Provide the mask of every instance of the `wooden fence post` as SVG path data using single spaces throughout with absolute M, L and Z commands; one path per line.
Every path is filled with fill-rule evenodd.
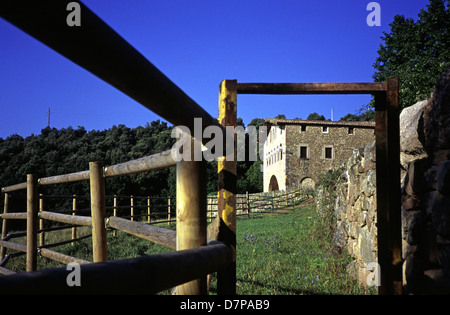
M 27 229 L 26 246 L 27 250 L 26 253 L 26 271 L 29 272 L 35 271 L 37 267 L 37 239 L 38 217 L 38 205 L 37 182 L 37 176 L 34 174 L 28 174 L 27 177 Z
M 91 205 L 92 227 L 93 257 L 93 262 L 99 262 L 106 261 L 108 253 L 107 248 L 107 237 L 105 223 L 106 210 L 105 193 L 105 184 L 103 174 L 103 162 L 89 162 L 90 176 L 90 187 Z
M 74 193 L 72 200 L 72 215 L 74 215 L 75 216 L 77 212 L 77 197 Z M 72 240 L 73 240 L 77 238 L 77 227 L 72 227 Z M 73 245 L 75 245 L 75 242 L 70 243 Z
M 177 163 L 176 172 L 176 243 L 177 251 L 187 249 L 197 248 L 206 245 L 207 240 L 206 219 L 206 187 L 205 183 L 206 175 L 206 165 L 204 161 L 194 161 L 193 156 L 194 143 L 193 138 L 189 136 L 191 143 L 191 161 L 182 160 Z M 177 287 L 176 292 L 180 295 L 190 295 L 207 294 L 207 278 L 206 275 L 204 277 L 184 284 Z
M 130 209 L 131 221 L 134 221 L 134 197 L 132 194 L 130 197 Z
M 400 176 L 399 159 L 400 159 L 399 120 L 398 95 L 399 91 L 398 79 L 387 79 L 387 92 L 382 94 L 375 94 L 376 163 L 377 209 L 377 226 L 378 262 L 380 266 L 380 275 L 381 285 L 378 289 L 378 294 L 402 294 L 402 249 L 401 226 Z
M 274 212 L 275 208 L 274 209 L 274 204 L 275 192 L 273 191 L 272 190 L 271 203 L 272 212 Z
M 237 178 L 236 149 L 236 135 L 235 133 L 233 147 L 227 149 L 226 156 L 218 158 L 218 214 L 220 221 L 218 240 L 223 242 L 231 246 L 235 257 L 236 253 L 236 184 Z M 221 82 L 219 92 L 219 122 L 225 129 L 227 125 L 236 128 L 237 80 L 225 80 Z M 236 294 L 236 260 L 234 256 L 233 263 L 227 268 L 217 273 L 217 288 L 218 294 Z
M 3 219 L 2 226 L 2 240 L 6 237 L 8 232 L 8 228 L 7 219 Z M 5 214 L 9 212 L 9 194 L 7 193 L 5 193 L 4 204 L 4 211 L 3 213 Z M 5 258 L 6 254 L 6 247 L 1 246 L 0 251 L 0 262 Z
M 167 203 L 168 209 L 168 215 L 167 213 L 168 217 L 167 215 L 168 224 L 170 224 L 171 218 L 171 199 L 169 195 Z
M 147 221 L 150 225 L 151 221 L 151 200 L 150 196 L 148 196 L 147 201 Z
M 246 197 L 247 213 L 247 214 L 250 219 L 250 203 L 249 194 L 247 190 L 246 192 Z
M 114 195 L 113 202 L 113 216 L 116 217 L 117 215 L 117 195 Z M 113 231 L 113 236 L 117 236 L 117 231 L 115 228 Z
M 39 229 L 42 230 L 39 236 L 40 241 L 39 242 L 40 246 L 44 246 L 45 244 L 45 232 L 43 231 L 44 227 L 44 221 L 43 219 L 39 219 Z M 43 194 L 39 194 L 39 212 L 44 211 L 44 203 Z

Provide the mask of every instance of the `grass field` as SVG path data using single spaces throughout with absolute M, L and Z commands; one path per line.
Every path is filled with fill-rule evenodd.
M 307 206 L 276 214 L 265 215 L 247 220 L 238 220 L 237 245 L 237 294 L 276 294 L 280 295 L 317 294 L 367 294 L 371 293 L 359 286 L 357 282 L 349 278 L 346 269 L 351 260 L 347 253 L 338 253 L 324 236 L 321 219 L 317 216 L 313 206 Z
M 325 226 L 312 205 L 276 213 L 260 214 L 252 214 L 252 218 L 239 218 L 237 222 L 237 294 L 244 295 L 288 295 L 311 294 L 373 294 L 375 291 L 367 291 L 348 277 L 346 270 L 347 265 L 351 262 L 351 258 L 345 253 L 338 253 L 334 250 L 328 239 Z M 168 252 L 169 249 L 118 231 L 118 236 L 108 235 L 108 250 L 110 259 L 116 259 Z M 73 245 L 66 245 L 53 249 L 65 254 L 92 261 L 91 239 L 87 239 Z M 37 269 L 53 268 L 61 265 L 39 256 Z M 14 270 L 23 271 L 25 264 L 24 256 L 14 259 Z M 213 277 L 211 288 L 211 294 L 215 294 L 215 277 Z M 50 235 L 46 237 L 46 243 L 52 243 Z M 67 231 L 66 239 L 70 237 L 70 230 Z M 11 268 L 12 260 L 7 267 Z M 162 294 L 171 293 L 167 291 Z

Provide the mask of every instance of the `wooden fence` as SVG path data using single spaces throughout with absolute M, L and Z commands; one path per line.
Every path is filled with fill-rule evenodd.
M 148 240 L 172 249 L 176 248 L 174 231 L 159 227 L 148 227 L 147 223 L 152 225 L 176 223 L 176 213 L 174 209 L 174 197 L 129 196 L 111 195 L 105 197 L 111 205 L 105 207 L 108 214 L 106 220 L 106 227 L 112 229 L 115 237 L 117 229 Z M 74 262 L 88 263 L 74 257 L 68 257 L 50 250 L 50 248 L 70 243 L 74 245 L 78 241 L 92 236 L 92 234 L 78 236 L 77 227 L 82 226 L 92 226 L 92 219 L 87 215 L 91 211 L 90 207 L 86 208 L 79 208 L 80 201 L 90 201 L 90 197 L 86 195 L 47 195 L 39 194 L 39 227 L 36 231 L 38 240 L 38 255 L 63 263 Z M 236 195 L 236 215 L 250 217 L 251 213 L 258 214 L 275 211 L 290 206 L 295 206 L 313 196 L 306 194 L 299 190 L 285 192 L 283 191 Z M 11 274 L 15 272 L 4 268 L 10 258 L 26 253 L 26 247 L 20 243 L 11 242 L 10 239 L 26 236 L 26 231 L 17 231 L 9 232 L 8 225 L 9 220 L 27 219 L 27 214 L 23 212 L 11 212 L 10 201 L 13 197 L 22 199 L 23 195 L 10 193 L 5 193 L 4 213 L 0 217 L 3 221 L 2 238 L 0 242 L 0 274 Z M 45 237 L 46 233 L 63 230 L 71 228 L 71 240 L 48 244 Z M 69 200 L 71 204 L 71 210 L 52 210 L 45 207 L 47 201 L 52 199 L 60 199 Z M 217 196 L 207 196 L 207 218 L 211 223 L 216 218 L 218 209 Z M 45 221 L 64 223 L 59 225 L 51 226 L 44 224 Z M 7 248 L 17 250 L 6 255 Z
M 151 158 L 154 163 L 152 170 L 158 168 L 156 160 L 162 163 L 159 168 L 177 166 L 177 249 L 181 253 L 165 258 L 181 263 L 177 268 L 187 272 L 174 281 L 155 277 L 159 282 L 155 284 L 153 278 L 147 280 L 154 286 L 159 288 L 171 283 L 177 285 L 196 279 L 200 276 L 205 279 L 209 267 L 221 269 L 217 274 L 218 294 L 232 294 L 236 292 L 236 265 L 234 256 L 236 240 L 236 160 L 228 157 L 228 153 L 236 151 L 236 142 L 233 148 L 227 148 L 226 139 L 236 139 L 225 130 L 227 126 L 236 127 L 237 94 L 370 94 L 374 96 L 375 104 L 377 183 L 378 258 L 381 282 L 379 294 L 402 294 L 402 251 L 400 197 L 400 172 L 398 168 L 400 157 L 398 94 L 399 83 L 397 78 L 388 78 L 386 82 L 381 83 L 239 83 L 235 80 L 222 80 L 219 89 L 219 118 L 214 118 L 188 96 L 125 40 L 80 1 L 82 27 L 71 28 L 64 25 L 70 0 L 58 0 L 33 1 L 24 6 L 16 0 L 5 0 L 0 2 L 0 16 L 12 24 L 127 95 L 175 126 L 181 125 L 186 127 L 193 133 L 196 119 L 201 118 L 202 124 L 200 132 L 211 126 L 219 127 L 223 135 L 224 156 L 218 159 L 218 214 L 221 226 L 218 238 L 222 243 L 206 247 L 206 207 L 205 184 L 201 184 L 202 162 L 183 161 L 175 163 L 163 155 Z M 105 228 L 103 220 L 105 211 L 104 176 L 111 176 L 110 169 L 104 170 L 100 162 L 93 162 L 89 171 L 38 180 L 35 174 L 28 174 L 26 182 L 9 187 L 9 191 L 27 189 L 27 267 L 32 270 L 37 247 L 34 234 L 28 232 L 35 230 L 39 215 L 37 200 L 38 186 L 76 180 L 91 180 L 91 208 L 93 241 L 97 259 L 104 257 Z M 105 273 L 92 264 L 84 264 L 81 270 L 88 274 L 94 274 L 94 286 L 102 287 L 115 268 L 120 275 L 117 285 L 125 287 L 129 285 L 134 274 L 126 268 L 120 268 L 119 263 L 101 262 Z M 58 293 L 58 283 L 63 283 L 60 272 L 22 276 L 16 275 L 0 278 L 0 291 L 5 292 L 4 281 L 26 281 L 33 279 L 32 289 L 44 284 L 47 289 L 54 288 Z M 204 272 L 196 273 L 181 258 L 187 248 L 189 257 L 195 256 L 200 247 L 201 254 L 197 257 L 200 264 L 206 251 L 210 263 Z M 206 292 L 206 281 L 196 280 L 195 284 L 184 286 L 178 292 L 198 294 Z M 141 171 L 144 166 L 140 163 L 134 163 L 124 168 L 112 166 L 112 172 L 117 174 L 131 172 L 135 166 Z M 159 270 L 165 268 L 163 259 L 156 258 Z M 147 259 L 126 262 L 140 264 L 149 264 Z M 206 146 L 210 139 L 203 137 L 202 141 Z M 185 234 L 191 232 L 198 236 L 191 238 Z
M 206 239 L 200 240 L 202 236 L 206 238 L 206 231 L 191 228 L 196 225 L 191 221 L 196 220 L 201 224 L 202 220 L 206 229 L 206 210 L 201 213 L 196 213 L 195 209 L 207 209 L 200 206 L 200 198 L 206 199 L 206 194 L 199 198 L 186 198 L 183 194 L 177 193 L 178 199 L 185 203 L 187 199 L 189 208 L 177 202 L 177 231 L 162 228 L 135 221 L 135 197 L 130 197 L 130 214 L 129 219 L 120 218 L 115 216 L 106 217 L 105 177 L 112 176 L 122 176 L 134 173 L 151 171 L 161 167 L 161 158 L 165 159 L 163 164 L 167 167 L 177 167 L 177 174 L 191 164 L 200 164 L 196 162 L 176 162 L 172 159 L 172 155 L 165 153 L 144 158 L 145 164 L 142 159 L 104 168 L 101 162 L 91 162 L 89 173 L 81 172 L 39 179 L 33 174 L 27 175 L 27 183 L 1 188 L 5 195 L 4 211 L 1 217 L 3 221 L 1 247 L 1 255 L 5 258 L 6 248 L 26 253 L 26 272 L 36 271 L 37 257 L 39 255 L 63 263 L 76 262 L 84 265 L 90 262 L 49 250 L 50 247 L 63 244 L 46 244 L 43 235 L 50 229 L 39 229 L 38 221 L 46 220 L 68 224 L 73 230 L 78 226 L 87 226 L 92 227 L 93 263 L 107 262 L 108 256 L 106 229 L 110 228 L 122 231 L 176 250 L 185 250 L 180 248 L 180 234 L 192 243 L 202 242 L 191 249 L 206 245 Z M 53 196 L 39 196 L 37 192 L 40 186 L 71 182 L 90 179 L 90 196 L 73 196 L 73 208 L 71 214 L 44 210 L 44 200 Z M 19 219 L 26 219 L 26 232 L 20 235 L 26 235 L 26 246 L 9 240 L 19 234 L 8 235 L 8 222 Z M 26 212 L 11 212 L 9 208 L 10 196 L 15 190 L 26 189 Z M 190 190 L 201 196 L 199 192 L 201 182 L 197 179 L 197 184 L 191 183 L 201 172 L 195 172 L 191 169 L 190 173 L 177 176 L 177 186 L 188 185 Z M 216 244 L 212 247 L 206 247 L 205 254 L 210 249 L 219 250 L 220 254 L 216 259 L 223 258 L 224 252 L 228 260 L 212 263 L 224 267 L 232 262 L 231 248 L 224 243 Z M 199 280 L 195 280 L 176 288 L 180 294 L 197 290 L 202 293 Z M 90 215 L 81 215 L 82 209 L 77 209 L 77 202 L 81 198 L 90 198 Z M 117 203 L 118 196 L 113 197 L 115 206 L 109 207 L 116 216 L 118 208 Z M 171 197 L 166 206 L 169 210 L 165 222 L 170 221 Z M 1 285 L 5 278 L 0 278 L 0 290 L 6 290 Z M 6 274 L 13 273 L 2 267 L 1 271 Z M 185 223 L 193 213 L 195 218 Z M 38 246 L 38 235 L 42 236 L 40 240 L 40 246 Z M 151 219 L 151 212 L 146 214 Z M 19 275 L 17 281 L 22 281 Z M 6 293 L 11 293 L 10 287 Z M 42 280 L 46 283 L 50 280 Z M 225 248 L 229 251 L 227 255 Z
M 89 162 L 89 170 L 75 173 L 39 179 L 35 174 L 28 174 L 26 182 L 4 188 L 6 211 L 10 192 L 26 189 L 27 199 L 27 212 L 19 214 L 4 212 L 3 223 L 7 225 L 8 221 L 26 216 L 27 228 L 25 244 L 14 249 L 26 252 L 28 273 L 0 277 L 0 293 L 25 293 L 25 287 L 33 292 L 61 293 L 69 290 L 65 280 L 67 273 L 60 269 L 44 272 L 35 273 L 38 250 L 37 241 L 38 221 L 43 219 L 84 225 L 92 227 L 93 264 L 81 264 L 81 273 L 88 284 L 70 288 L 74 291 L 89 292 L 89 288 L 94 288 L 99 293 L 117 292 L 128 287 L 138 294 L 177 286 L 177 294 L 207 294 L 206 275 L 217 270 L 217 294 L 234 294 L 236 289 L 235 272 L 235 224 L 236 218 L 234 191 L 232 187 L 236 187 L 236 163 L 223 157 L 218 160 L 219 192 L 219 214 L 223 233 L 219 233 L 217 242 L 207 246 L 206 231 L 206 184 L 202 175 L 206 174 L 205 161 L 174 161 L 170 151 L 105 168 L 100 160 Z M 225 136 L 229 133 L 224 126 L 236 127 L 236 102 L 226 94 L 227 82 L 222 83 L 223 88 L 219 93 L 219 119 L 214 118 L 188 96 L 134 48 L 80 1 L 82 26 L 75 29 L 59 24 L 66 19 L 68 1 L 44 1 L 23 6 L 14 1 L 1 1 L 0 6 L 0 17 L 11 23 L 129 96 L 175 126 L 182 125 L 193 131 L 195 120 L 201 117 L 203 130 L 210 126 L 218 126 Z M 151 171 L 175 166 L 177 170 L 177 202 L 176 253 L 172 254 L 111 262 L 107 261 L 105 183 L 105 177 Z M 39 210 L 38 190 L 40 186 L 71 182 L 89 179 L 90 185 L 90 216 L 59 214 Z M 177 267 L 166 273 L 159 272 L 174 263 Z M 15 246 L 2 239 L 1 247 L 8 248 Z M 114 285 L 106 285 L 111 279 L 115 279 Z M 129 224 L 137 223 L 128 219 Z M 224 155 L 229 150 L 225 146 Z M 24 284 L 31 280 L 32 284 Z M 45 250 L 39 253 L 45 255 Z M 143 267 L 135 268 L 130 265 Z

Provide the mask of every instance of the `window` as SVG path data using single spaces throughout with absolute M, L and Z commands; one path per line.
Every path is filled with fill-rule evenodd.
M 329 133 L 329 129 L 328 126 L 322 126 L 322 133 Z
M 309 159 L 309 147 L 306 145 L 300 145 L 299 148 L 299 158 L 302 159 Z
M 308 126 L 304 125 L 301 125 L 300 128 L 300 133 L 305 133 L 306 131 L 306 127 Z
M 301 146 L 300 149 L 300 158 L 303 159 L 307 159 L 307 147 L 305 146 Z
M 349 127 L 348 129 L 348 133 L 349 135 L 353 135 L 354 133 L 354 127 Z
M 332 148 L 325 148 L 325 158 L 327 159 L 331 159 L 332 157 Z
M 334 151 L 333 146 L 326 146 L 325 148 L 324 146 L 323 153 L 323 158 L 326 159 L 334 159 Z

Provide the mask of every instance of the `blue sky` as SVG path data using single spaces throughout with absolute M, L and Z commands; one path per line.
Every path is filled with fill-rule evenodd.
M 381 26 L 369 27 L 365 20 L 370 13 L 366 8 L 370 0 L 320 1 L 285 0 L 101 0 L 84 0 L 86 5 L 130 43 L 177 85 L 214 117 L 217 117 L 219 83 L 224 79 L 236 79 L 240 82 L 373 82 L 373 66 L 384 30 L 389 32 L 389 25 L 397 13 L 416 19 L 420 9 L 425 9 L 429 0 L 377 0 L 381 8 Z M 12 134 L 18 134 L 24 137 L 41 132 L 47 125 L 47 112 L 50 107 L 51 127 L 62 128 L 83 126 L 88 130 L 103 130 L 122 123 L 132 128 L 161 118 L 130 98 L 0 18 L 0 137 L 5 138 Z M 330 118 L 333 108 L 333 119 L 337 120 L 348 113 L 353 113 L 370 101 L 370 96 L 274 96 L 238 95 L 238 116 L 243 118 L 246 125 L 254 118 L 271 118 L 279 114 L 285 114 L 287 118 L 305 118 L 313 111 Z

